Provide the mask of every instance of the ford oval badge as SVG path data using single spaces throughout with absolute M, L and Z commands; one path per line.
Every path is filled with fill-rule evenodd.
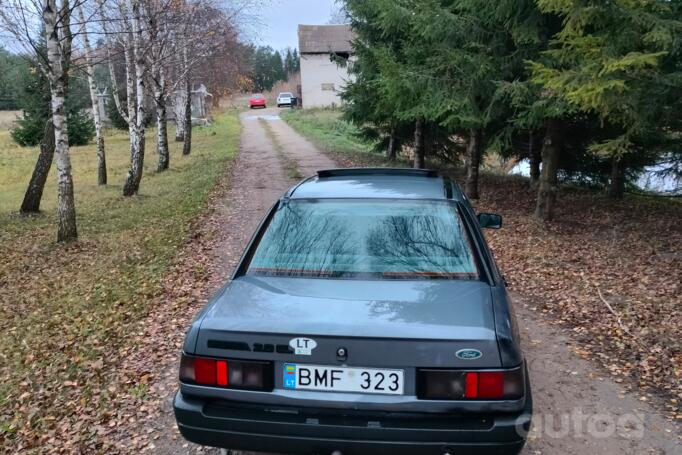
M 481 351 L 474 349 L 462 349 L 458 351 L 455 354 L 457 358 L 464 360 L 473 360 L 481 358 L 483 354 L 482 353 Z
M 317 345 L 314 339 L 300 337 L 289 340 L 289 345 L 294 351 L 295 355 L 311 355 L 313 350 Z

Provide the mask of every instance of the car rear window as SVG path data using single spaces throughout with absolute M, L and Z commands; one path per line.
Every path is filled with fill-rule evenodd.
M 478 270 L 471 247 L 456 206 L 445 201 L 367 200 L 287 200 L 280 205 L 266 229 L 251 259 L 247 274 L 297 277 L 340 278 L 427 279 L 478 279 Z

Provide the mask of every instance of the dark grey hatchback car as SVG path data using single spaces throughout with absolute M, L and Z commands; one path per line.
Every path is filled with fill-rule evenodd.
M 501 226 L 499 215 L 476 214 L 457 185 L 431 171 L 407 169 L 344 169 L 321 171 L 290 189 L 273 207 L 256 232 L 231 280 L 193 321 L 184 343 L 180 373 L 180 388 L 173 402 L 180 433 L 191 442 L 223 448 L 288 453 L 329 453 L 510 454 L 520 452 L 531 420 L 532 404 L 529 382 L 509 297 L 480 228 Z

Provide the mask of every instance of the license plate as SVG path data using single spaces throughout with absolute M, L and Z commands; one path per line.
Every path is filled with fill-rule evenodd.
M 283 368 L 284 387 L 287 389 L 329 391 L 338 392 L 349 392 L 402 395 L 404 386 L 404 370 L 323 366 L 286 363 Z

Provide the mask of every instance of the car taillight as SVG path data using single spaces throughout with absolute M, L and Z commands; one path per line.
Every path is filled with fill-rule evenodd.
M 423 369 L 418 371 L 419 378 L 418 397 L 422 399 L 443 400 L 508 400 L 521 398 L 524 393 L 524 371 L 522 367 L 511 370 L 495 371 L 487 371 L 437 370 Z
M 214 359 L 197 358 L 193 358 L 193 377 L 195 382 L 199 384 L 212 385 L 216 384 L 216 363 Z
M 505 397 L 504 391 L 505 375 L 503 372 L 467 372 L 465 379 L 465 399 L 501 399 Z
M 273 367 L 271 362 L 235 360 L 229 359 L 220 359 L 190 356 L 183 353 L 181 360 L 180 373 L 180 381 L 184 383 L 231 388 L 268 391 L 273 389 Z

